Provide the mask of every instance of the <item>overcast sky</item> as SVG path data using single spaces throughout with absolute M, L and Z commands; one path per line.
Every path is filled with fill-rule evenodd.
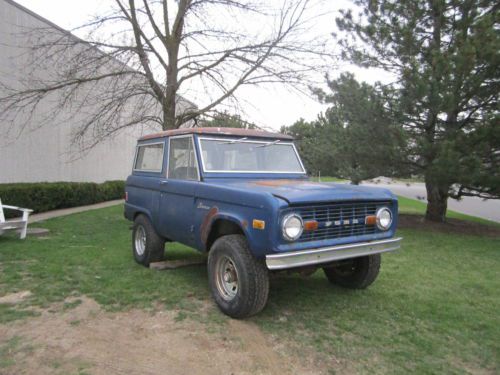
M 325 107 L 306 95 L 293 92 L 281 86 L 268 86 L 264 88 L 245 87 L 240 90 L 241 101 L 244 112 L 243 117 L 259 125 L 278 129 L 283 125 L 290 125 L 301 117 L 312 121 Z M 66 29 L 70 30 L 84 23 L 90 16 L 108 8 L 109 0 L 17 0 L 20 4 L 58 25 Z M 324 9 L 320 10 L 331 15 L 321 17 L 315 24 L 316 29 L 311 31 L 314 35 L 318 33 L 330 34 L 335 31 L 335 24 L 334 19 L 339 9 L 351 6 L 347 0 L 324 1 Z M 340 69 L 333 69 L 329 74 L 336 77 L 342 70 L 349 70 L 355 73 L 359 79 L 372 83 L 376 80 L 386 80 L 383 72 L 371 72 L 346 65 Z

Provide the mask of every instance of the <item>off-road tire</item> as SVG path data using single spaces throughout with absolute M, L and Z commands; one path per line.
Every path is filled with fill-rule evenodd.
M 132 233 L 132 249 L 134 258 L 136 262 L 149 268 L 150 263 L 161 261 L 164 259 L 165 241 L 162 237 L 157 234 L 152 224 L 147 216 L 142 214 L 135 217 Z M 136 240 L 137 236 L 141 235 L 141 230 L 144 230 L 145 238 L 145 245 L 142 251 L 136 246 L 138 245 Z
M 381 254 L 374 254 L 372 255 L 366 256 L 340 261 L 328 267 L 324 267 L 323 270 L 328 280 L 332 283 L 350 289 L 364 289 L 371 285 L 375 280 L 379 273 L 381 262 Z
M 246 238 L 242 235 L 226 235 L 217 239 L 212 246 L 209 253 L 207 266 L 208 270 L 209 284 L 213 298 L 221 311 L 225 314 L 233 318 L 245 318 L 256 314 L 264 308 L 267 302 L 269 290 L 269 273 L 263 261 L 253 257 L 249 250 Z M 236 271 L 238 287 L 234 297 L 224 298 L 224 294 L 217 285 L 217 276 L 219 263 L 228 259 L 231 261 Z

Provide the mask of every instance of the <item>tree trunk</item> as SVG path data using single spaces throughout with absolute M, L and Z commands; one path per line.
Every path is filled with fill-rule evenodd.
M 163 103 L 163 125 L 162 123 L 163 130 L 168 130 L 177 128 L 176 127 L 176 108 L 175 106 L 176 102 L 174 98 L 175 98 L 175 93 L 173 97 L 171 94 L 170 94 L 169 94 L 165 101 L 165 103 Z
M 449 187 L 438 184 L 431 181 L 426 181 L 427 199 L 428 203 L 427 206 L 425 219 L 430 221 L 439 222 L 444 222 L 446 218 L 447 204 L 448 195 Z
M 165 44 L 168 56 L 168 66 L 166 70 L 166 80 L 165 101 L 163 104 L 163 114 L 164 112 L 163 126 L 164 130 L 174 129 L 180 126 L 177 120 L 176 106 L 177 102 L 177 94 L 179 87 L 178 73 L 179 51 L 183 35 L 184 25 L 184 21 L 188 7 L 190 4 L 191 0 L 180 0 L 178 3 L 178 12 L 175 18 L 171 33 L 167 30 L 167 34 Z M 164 0 L 164 10 L 168 7 L 166 0 Z
M 163 122 L 163 130 L 173 129 L 177 127 L 176 120 L 176 104 L 177 100 L 178 80 L 177 58 L 178 54 L 178 45 L 174 45 L 169 51 L 169 65 L 167 71 L 167 78 L 165 94 L 165 101 L 163 104 L 164 117 Z

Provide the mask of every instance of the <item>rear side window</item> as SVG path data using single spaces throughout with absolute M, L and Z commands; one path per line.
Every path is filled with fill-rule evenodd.
M 139 171 L 158 172 L 162 171 L 163 160 L 164 144 L 162 143 L 157 143 L 155 144 L 150 144 L 138 146 L 136 159 L 134 169 Z
M 183 137 L 179 138 L 171 138 L 169 148 L 168 178 L 186 180 L 198 180 L 198 166 L 192 137 Z

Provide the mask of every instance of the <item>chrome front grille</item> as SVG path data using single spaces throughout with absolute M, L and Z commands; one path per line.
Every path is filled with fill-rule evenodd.
M 312 206 L 302 206 L 292 207 L 286 212 L 298 212 L 302 217 L 304 221 L 315 220 L 318 222 L 318 229 L 313 231 L 304 231 L 298 242 L 303 242 L 319 240 L 336 239 L 338 238 L 373 234 L 378 231 L 375 225 L 365 226 L 365 220 L 366 216 L 375 215 L 378 208 L 383 206 L 392 207 L 392 201 L 362 201 L 360 202 L 344 202 L 320 204 Z

